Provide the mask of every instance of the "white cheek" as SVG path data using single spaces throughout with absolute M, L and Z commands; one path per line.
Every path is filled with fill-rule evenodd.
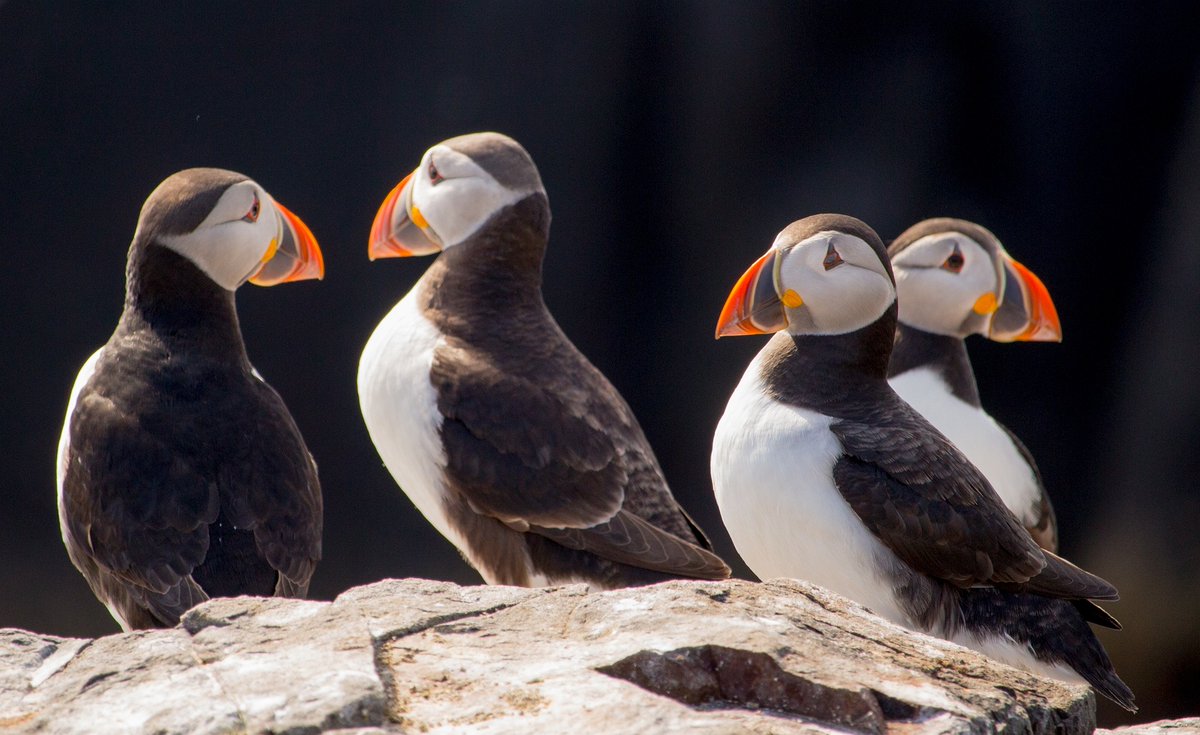
M 895 299 L 895 293 L 889 280 L 880 274 L 859 267 L 841 266 L 828 274 L 829 278 L 818 278 L 804 295 L 815 325 L 824 333 L 831 334 L 847 333 L 865 327 L 878 319 Z
M 520 200 L 528 193 L 504 188 L 489 176 L 483 174 L 469 177 L 447 179 L 434 186 L 425 179 L 418 182 L 414 190 L 414 203 L 442 241 L 443 248 L 448 248 L 464 241 L 473 234 L 498 211 Z
M 803 245 L 785 253 L 780 275 L 783 284 L 793 284 L 801 297 L 816 329 L 823 334 L 843 334 L 865 327 L 878 319 L 895 300 L 896 293 L 891 281 L 881 270 L 882 266 L 868 245 L 857 238 L 839 237 L 835 242 L 846 262 L 826 271 L 823 263 L 827 255 L 827 239 L 812 238 L 812 245 Z
M 926 268 L 915 270 L 896 269 L 899 319 L 906 324 L 934 333 L 952 335 L 956 334 L 979 295 L 971 296 L 971 288 L 961 277 L 938 268 Z
M 254 224 L 239 220 L 206 227 L 182 236 L 162 238 L 163 244 L 191 261 L 216 283 L 228 290 L 235 290 L 256 270 L 277 232 L 277 219 L 272 210 L 264 209 L 263 215 Z
M 956 335 L 981 296 L 990 292 L 998 295 L 995 272 L 985 255 L 981 252 L 963 252 L 967 259 L 962 272 L 955 274 L 938 267 L 910 269 L 901 267 L 896 269 L 897 288 L 901 321 L 908 325 L 939 334 Z

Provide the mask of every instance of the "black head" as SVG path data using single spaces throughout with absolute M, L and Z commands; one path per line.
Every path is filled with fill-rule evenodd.
M 280 205 L 258 184 L 241 174 L 220 169 L 195 168 L 181 171 L 167 178 L 150 194 L 142 208 L 129 256 L 130 276 L 136 276 L 136 271 L 155 248 L 165 248 L 183 257 L 221 288 L 232 291 L 248 280 L 262 286 L 323 276 L 323 260 L 315 239 L 301 220 Z
M 372 227 L 369 249 L 370 258 L 422 255 L 447 250 L 473 239 L 498 219 L 499 215 L 528 200 L 534 200 L 536 205 L 525 208 L 534 230 L 542 241 L 531 245 L 537 248 L 543 247 L 549 224 L 548 202 L 537 168 L 527 151 L 516 141 L 499 133 L 485 132 L 455 137 L 434 146 L 425 153 L 419 166 L 396 186 L 380 207 Z

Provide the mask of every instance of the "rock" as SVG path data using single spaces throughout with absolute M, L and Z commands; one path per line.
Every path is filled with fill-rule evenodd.
M 1092 732 L 1095 698 L 1086 687 L 1069 686 L 1016 670 L 952 644 L 892 626 L 846 600 L 802 582 L 676 582 L 639 589 L 589 594 L 583 586 L 536 590 L 501 587 L 466 587 L 421 580 L 390 580 L 348 591 L 332 602 L 253 598 L 217 599 L 192 609 L 175 629 L 116 635 L 90 641 L 0 630 L 0 733 L 309 733 L 524 732 L 737 733 L 882 733 Z M 1145 731 L 1173 735 L 1182 729 Z
M 1200 735 L 1200 717 L 1173 720 L 1166 720 L 1145 724 L 1117 728 L 1112 730 L 1100 729 L 1096 731 L 1097 735 Z

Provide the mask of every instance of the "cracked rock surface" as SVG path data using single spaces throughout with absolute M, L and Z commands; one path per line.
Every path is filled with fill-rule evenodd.
M 847 733 L 1091 732 L 1095 725 L 1093 696 L 1087 688 L 1065 685 L 1004 666 L 958 646 L 891 626 L 848 601 L 802 582 L 675 582 L 639 589 L 589 594 L 583 586 L 536 590 L 501 587 L 465 587 L 423 580 L 389 580 L 347 591 L 332 602 L 253 598 L 219 599 L 197 606 L 175 629 L 108 636 L 94 640 L 67 639 L 0 629 L 0 733 L 353 733 L 357 735 L 422 732 Z

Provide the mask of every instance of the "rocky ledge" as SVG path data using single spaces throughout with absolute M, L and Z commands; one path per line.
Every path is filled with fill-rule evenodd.
M 582 585 L 541 590 L 498 587 L 465 587 L 424 580 L 390 580 L 347 591 L 332 602 L 247 598 L 213 600 L 191 610 L 177 629 L 115 635 L 93 640 L 60 638 L 0 629 L 0 733 L 318 733 L 534 732 L 615 733 L 892 733 L 1091 732 L 1095 727 L 1093 693 L 1007 667 L 961 647 L 892 626 L 846 600 L 802 582 L 675 582 L 639 589 L 589 594 Z

